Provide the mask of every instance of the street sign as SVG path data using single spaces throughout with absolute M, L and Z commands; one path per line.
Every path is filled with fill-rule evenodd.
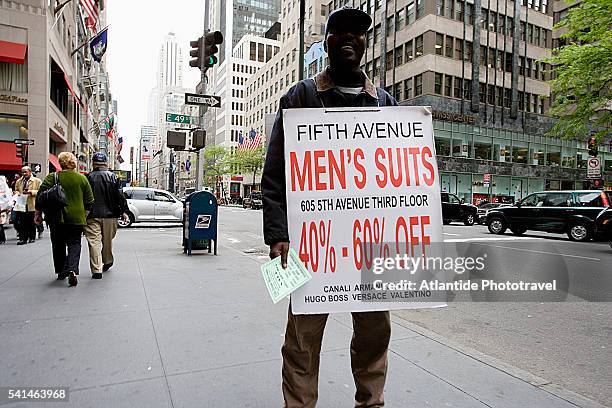
M 29 166 L 31 168 L 32 172 L 36 173 L 40 173 L 42 171 L 42 167 L 40 163 L 30 163 Z
M 599 157 L 589 157 L 587 161 L 587 178 L 590 179 L 597 179 L 601 178 L 601 161 Z
M 483 177 L 483 185 L 484 187 L 488 187 L 490 186 L 490 182 L 491 174 L 484 174 Z
M 183 124 L 195 124 L 196 122 L 197 118 L 187 115 L 178 114 L 170 113 L 166 113 L 166 122 L 171 122 Z
M 16 144 L 25 145 L 34 145 L 34 140 L 24 139 L 14 139 L 14 143 Z
M 212 95 L 202 95 L 187 93 L 185 93 L 185 104 L 192 105 L 199 105 L 213 107 L 220 107 L 221 103 L 221 97 Z

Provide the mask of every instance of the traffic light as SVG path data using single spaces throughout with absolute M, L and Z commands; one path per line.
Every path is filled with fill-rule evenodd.
M 211 31 L 206 33 L 204 37 L 203 52 L 203 67 L 207 68 L 211 67 L 219 61 L 215 55 L 219 50 L 218 45 L 223 43 L 223 34 L 219 31 Z
M 196 130 L 193 132 L 192 141 L 192 147 L 195 149 L 201 149 L 205 147 L 206 135 L 206 131 L 204 130 Z
M 598 155 L 598 149 L 597 140 L 595 137 L 591 137 L 588 141 L 588 153 L 590 156 L 595 157 Z
M 189 66 L 197 68 L 202 69 L 202 53 L 204 46 L 204 40 L 202 36 L 196 40 L 190 42 L 190 47 L 192 48 L 190 51 L 190 56 L 196 58 L 189 61 Z

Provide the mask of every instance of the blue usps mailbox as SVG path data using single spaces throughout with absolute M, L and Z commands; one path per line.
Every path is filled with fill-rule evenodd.
M 199 191 L 191 194 L 186 198 L 184 203 L 183 224 L 183 252 L 191 255 L 192 249 L 208 249 L 209 254 L 211 251 L 212 243 L 214 240 L 214 254 L 217 255 L 217 227 L 218 207 L 216 197 L 209 192 L 203 191 Z

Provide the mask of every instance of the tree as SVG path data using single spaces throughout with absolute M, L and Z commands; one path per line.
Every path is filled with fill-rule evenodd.
M 211 145 L 206 147 L 203 154 L 204 158 L 204 184 L 212 188 L 216 191 L 221 190 L 222 182 L 218 181 L 222 176 L 230 172 L 230 163 L 227 149 L 224 147 L 216 145 Z
M 612 118 L 611 84 L 612 80 L 612 0 L 583 0 L 579 5 L 570 9 L 566 18 L 556 25 L 555 29 L 568 30 L 561 37 L 566 44 L 553 51 L 552 57 L 544 61 L 551 63 L 555 78 L 549 81 L 554 99 L 550 113 L 559 119 L 551 130 L 549 135 L 565 138 L 579 138 L 584 140 L 593 131 L 596 138 L 601 141 L 610 133 Z
M 231 164 L 238 172 L 253 174 L 253 186 L 254 188 L 256 175 L 263 167 L 265 159 L 265 149 L 261 146 L 255 149 L 245 149 L 237 150 L 232 156 Z

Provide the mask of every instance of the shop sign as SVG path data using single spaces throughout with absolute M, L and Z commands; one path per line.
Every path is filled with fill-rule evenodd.
M 485 187 L 489 187 L 490 185 L 491 174 L 484 174 L 483 177 L 483 186 Z
M 432 110 L 432 116 L 434 120 L 444 120 L 454 122 L 470 124 L 475 124 L 476 120 L 475 116 L 456 113 L 442 111 Z
M 58 121 L 53 124 L 53 129 L 55 129 L 60 135 L 65 136 L 65 130 Z
M 21 104 L 26 104 L 28 103 L 28 99 L 23 97 L 15 96 L 17 95 L 0 94 L 0 102 L 14 103 Z

